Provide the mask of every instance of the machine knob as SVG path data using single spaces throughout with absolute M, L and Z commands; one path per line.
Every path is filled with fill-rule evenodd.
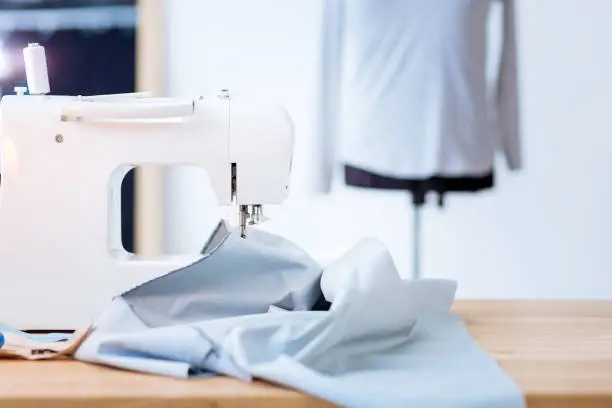
M 14 90 L 17 95 L 22 96 L 27 92 L 28 88 L 26 87 L 15 87 Z

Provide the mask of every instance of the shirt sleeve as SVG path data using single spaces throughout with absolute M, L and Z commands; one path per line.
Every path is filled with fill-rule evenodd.
M 500 65 L 496 95 L 496 99 L 501 140 L 501 147 L 510 170 L 519 170 L 523 165 L 522 161 L 520 127 L 519 102 L 517 63 L 517 49 L 515 9 L 515 0 L 503 0 L 503 38 Z
M 341 73 L 342 33 L 342 0 L 324 0 L 321 21 L 321 26 L 319 44 L 319 62 L 317 70 L 316 117 L 316 125 L 312 145 L 309 174 L 310 182 L 309 190 L 314 193 L 325 194 L 330 193 L 335 167 L 335 154 L 338 136 Z

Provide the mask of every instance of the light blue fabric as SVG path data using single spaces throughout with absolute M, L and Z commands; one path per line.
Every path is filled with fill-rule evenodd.
M 183 378 L 221 373 L 247 381 L 260 377 L 348 407 L 470 407 L 523 408 L 524 404 L 522 394 L 515 384 L 471 338 L 459 318 L 450 313 L 456 287 L 454 282 L 439 280 L 402 281 L 388 252 L 378 241 L 364 240 L 324 270 L 321 282 L 322 291 L 333 306 L 329 312 L 301 311 L 285 311 L 271 303 L 268 312 L 152 327 L 139 318 L 125 299 L 118 297 L 96 323 L 94 332 L 77 351 L 76 359 L 148 373 Z M 254 282 L 258 275 L 250 275 Z
M 73 334 L 67 333 L 30 333 L 19 330 L 4 324 L 0 323 L 0 333 L 6 333 L 17 334 L 25 338 L 42 342 L 54 342 L 71 339 Z
M 141 285 L 122 295 L 137 316 L 148 326 L 155 327 L 266 312 L 272 304 L 288 310 L 309 310 L 321 295 L 320 282 L 322 267 L 308 254 L 292 242 L 272 234 L 253 229 L 249 232 L 249 239 L 242 239 L 238 233 L 229 233 L 216 249 L 197 262 Z
M 433 314 L 421 315 L 408 341 L 396 348 L 354 357 L 342 370 L 331 374 L 319 372 L 285 355 L 273 361 L 252 365 L 249 370 L 253 376 L 294 388 L 343 406 L 354 407 L 425 407 L 429 408 L 464 407 L 476 408 L 503 407 L 511 408 L 524 406 L 520 390 L 474 342 L 467 334 L 460 320 L 454 317 Z

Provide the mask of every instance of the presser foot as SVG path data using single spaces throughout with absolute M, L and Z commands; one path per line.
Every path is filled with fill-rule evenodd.
M 261 220 L 263 216 L 263 212 L 262 205 L 258 204 L 252 205 L 239 205 L 239 220 L 240 236 L 245 239 L 247 235 L 246 231 L 248 225 L 253 225 L 258 224 Z

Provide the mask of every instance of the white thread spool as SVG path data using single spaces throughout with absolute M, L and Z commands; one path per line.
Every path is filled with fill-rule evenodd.
M 50 92 L 49 81 L 46 60 L 45 49 L 37 43 L 29 43 L 27 47 L 23 49 L 24 58 L 27 81 L 30 94 L 46 94 Z

